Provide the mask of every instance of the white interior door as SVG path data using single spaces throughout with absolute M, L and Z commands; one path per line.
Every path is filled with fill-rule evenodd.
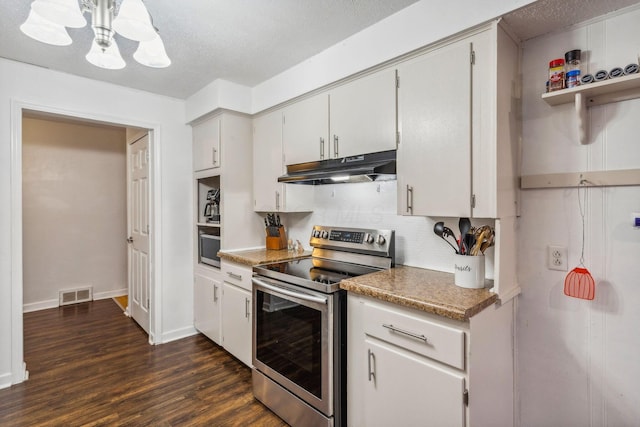
M 147 134 L 128 146 L 128 165 L 129 173 L 128 184 L 129 188 L 128 223 L 129 232 L 128 245 L 128 266 L 129 294 L 128 309 L 131 317 L 149 334 L 150 314 L 149 310 L 150 302 L 149 228 L 149 136 Z

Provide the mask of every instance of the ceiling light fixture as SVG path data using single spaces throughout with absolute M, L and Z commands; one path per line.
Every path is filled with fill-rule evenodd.
M 65 0 L 33 0 L 27 20 L 20 27 L 21 31 L 28 36 L 40 42 L 60 46 L 70 45 L 72 41 L 65 27 L 82 28 L 87 22 L 82 13 L 90 12 L 92 16 L 92 25 L 94 36 L 91 49 L 86 56 L 87 61 L 99 67 L 109 69 L 123 69 L 126 64 L 121 56 L 114 36 L 116 32 L 123 37 L 139 42 L 138 48 L 133 55 L 135 60 L 141 64 L 149 67 L 160 68 L 168 67 L 171 63 L 157 29 L 153 25 L 151 17 L 142 0 L 122 0 L 116 15 L 116 0 Z

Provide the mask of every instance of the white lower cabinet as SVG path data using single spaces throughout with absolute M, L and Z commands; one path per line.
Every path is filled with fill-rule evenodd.
M 353 427 L 402 426 L 464 427 L 475 426 L 513 426 L 513 302 L 488 307 L 467 321 L 459 321 L 365 296 L 348 293 L 348 349 L 347 364 L 348 426 Z
M 226 350 L 248 366 L 252 366 L 252 285 L 251 281 L 252 267 L 222 260 L 221 265 L 221 271 L 224 281 L 222 290 L 223 296 L 223 303 L 221 312 L 222 322 L 222 345 Z
M 223 346 L 226 350 L 248 366 L 252 366 L 251 355 L 251 342 L 252 338 L 251 329 L 251 307 L 252 301 L 251 292 L 240 288 L 225 282 L 223 286 L 224 303 L 222 309 Z
M 221 317 L 222 295 L 222 282 L 219 277 L 220 272 L 212 272 L 200 273 L 196 272 L 194 284 L 194 322 L 195 328 L 217 344 L 221 345 Z
M 365 339 L 366 353 L 361 354 L 362 358 L 367 360 L 367 381 L 363 389 L 364 398 L 366 402 L 366 409 L 363 414 L 363 426 L 436 426 L 440 427 L 451 426 L 465 426 L 465 405 L 463 400 L 465 385 L 464 373 L 457 373 L 430 362 L 427 358 L 416 355 L 400 347 L 393 346 L 375 339 Z

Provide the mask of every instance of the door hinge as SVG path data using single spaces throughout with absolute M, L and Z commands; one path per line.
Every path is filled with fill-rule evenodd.
M 283 113 L 282 120 L 282 124 L 284 125 L 286 120 L 285 116 Z
M 468 390 L 465 389 L 463 393 L 463 401 L 465 406 L 468 406 L 469 402 L 469 395 Z
M 400 87 L 400 76 L 397 74 L 396 75 L 396 88 L 399 89 Z M 397 71 L 395 72 L 397 73 Z
M 400 131 L 397 131 L 396 134 L 396 145 L 397 147 L 400 143 Z
M 476 51 L 472 50 L 471 49 L 470 58 L 471 65 L 475 65 L 475 52 Z
M 476 197 L 474 193 L 471 197 L 471 208 L 475 208 L 476 204 Z

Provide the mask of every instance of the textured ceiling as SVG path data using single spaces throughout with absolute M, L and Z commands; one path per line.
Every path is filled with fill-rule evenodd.
M 135 42 L 116 36 L 123 57 L 127 64 L 124 70 L 104 70 L 89 64 L 84 58 L 90 47 L 92 33 L 90 26 L 80 29 L 68 29 L 74 44 L 64 47 L 50 46 L 31 39 L 18 30 L 28 15 L 31 0 L 0 0 L 0 56 L 93 79 L 100 80 L 168 96 L 185 99 L 216 79 L 222 79 L 252 87 L 295 65 L 417 1 L 409 0 L 146 0 L 146 4 L 163 39 L 168 53 L 173 63 L 169 68 L 155 69 L 144 67 L 133 60 L 132 55 L 137 46 Z M 505 19 L 523 40 L 577 23 L 635 3 L 640 0 L 539 0 L 532 4 L 509 14 Z
M 116 35 L 117 42 L 127 66 L 124 70 L 104 70 L 89 64 L 84 58 L 90 47 L 92 31 L 89 25 L 80 29 L 67 29 L 73 40 L 72 46 L 60 47 L 47 45 L 31 39 L 18 30 L 28 15 L 31 0 L 0 0 L 0 56 L 77 75 L 184 99 L 216 79 L 223 79 L 251 87 L 293 66 L 417 1 L 411 0 L 149 0 L 145 2 L 162 37 L 172 65 L 165 69 L 151 69 L 136 63 L 132 56 L 138 44 Z
M 538 1 L 505 16 L 505 20 L 523 41 L 571 25 L 585 21 L 593 18 L 640 2 L 637 0 L 538 0 Z

